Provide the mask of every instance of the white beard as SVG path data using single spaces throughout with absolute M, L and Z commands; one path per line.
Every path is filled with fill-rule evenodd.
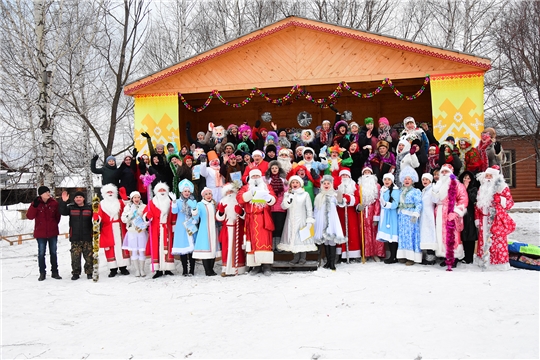
M 337 158 L 335 159 L 330 159 L 330 170 L 333 171 L 339 170 L 339 163 Z
M 228 224 L 233 224 L 236 220 L 238 216 L 235 211 L 235 207 L 238 203 L 236 199 L 236 193 L 231 194 L 227 195 L 220 200 L 220 204 L 227 205 L 225 209 L 225 218 Z
M 166 192 L 162 193 L 157 193 L 153 198 L 154 205 L 161 211 L 161 217 L 160 221 L 161 223 L 165 223 L 170 210 L 171 204 L 171 202 Z
M 262 178 L 258 178 L 260 179 L 250 179 L 248 182 L 250 191 L 251 190 L 267 190 L 267 186 L 264 182 Z
M 356 191 L 355 186 L 356 184 L 352 179 L 348 178 L 347 179 L 343 179 L 340 185 L 338 186 L 338 190 L 341 190 L 343 193 L 344 194 L 354 195 L 355 189 Z
M 287 175 L 292 168 L 292 164 L 290 160 L 288 159 L 280 158 L 280 156 L 277 160 L 279 164 L 280 167 L 284 170 Z
M 116 198 L 116 194 L 111 196 L 108 195 L 100 202 L 101 208 L 111 219 L 117 219 L 119 218 L 120 206 L 120 201 Z
M 378 200 L 377 178 L 375 175 L 363 175 L 358 182 L 360 186 L 361 184 L 362 190 L 362 200 L 364 204 L 371 205 L 377 198 Z
M 493 197 L 495 193 L 495 182 L 490 180 L 484 179 L 481 186 L 480 186 L 478 195 L 477 200 L 477 207 L 482 209 L 483 213 L 488 213 L 492 203 Z
M 433 187 L 433 191 L 434 193 L 438 193 L 438 200 L 440 201 L 444 200 L 448 196 L 448 192 L 450 183 L 450 175 L 446 175 L 446 176 L 441 174 L 438 181 L 437 182 Z

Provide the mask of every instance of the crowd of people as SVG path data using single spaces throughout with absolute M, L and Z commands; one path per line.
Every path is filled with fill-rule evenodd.
M 246 123 L 224 127 L 210 123 L 206 132 L 199 132 L 193 139 L 189 122 L 185 130 L 190 144 L 179 148 L 176 143 L 154 144 L 148 133 L 141 134 L 147 138 L 149 154 L 139 154 L 136 149 L 117 166 L 115 157 L 109 155 L 101 168 L 97 167 L 98 155 L 92 159 L 91 170 L 102 176 L 101 200 L 98 213 L 92 215 L 83 193 L 77 192 L 69 205 L 69 194 L 63 193 L 59 206 L 43 186 L 28 212 L 28 219 L 36 218 L 36 235 L 39 245 L 40 280 L 45 279 L 44 242 L 49 241 L 53 277 L 59 278 L 56 257 L 56 241 L 51 241 L 58 233 L 58 228 L 45 230 L 38 216 L 47 216 L 47 224 L 59 221 L 59 214 L 70 216 L 70 239 L 72 243 L 72 280 L 78 279 L 81 273 L 81 253 L 85 259 L 84 273 L 91 279 L 91 219 L 100 222 L 100 247 L 104 249 L 111 276 L 130 274 L 128 267 L 138 276 L 146 276 L 146 258 L 150 257 L 150 268 L 154 278 L 176 274 L 175 260 L 180 260 L 184 277 L 194 275 L 196 261 L 201 260 L 206 276 L 215 276 L 215 258 L 222 259 L 221 276 L 230 276 L 245 273 L 270 275 L 275 252 L 292 252 L 291 266 L 304 265 L 308 252 L 318 251 L 326 254 L 325 268 L 336 270 L 336 263 L 375 262 L 434 265 L 439 264 L 450 271 L 461 262 L 496 268 L 509 268 L 507 235 L 515 229 L 515 224 L 505 212 L 514 205 L 500 168 L 505 161 L 503 150 L 492 127 L 485 129 L 477 146 L 473 148 L 471 139 L 449 137 L 439 143 L 424 122 L 418 128 L 414 117 L 405 117 L 401 132 L 391 126 L 387 118 L 366 118 L 362 127 L 351 118 L 336 111 L 335 121 L 324 120 L 315 130 L 278 128 L 272 121 L 267 129 L 258 120 L 252 128 Z

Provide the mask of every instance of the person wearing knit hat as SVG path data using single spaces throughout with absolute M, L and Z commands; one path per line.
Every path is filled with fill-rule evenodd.
M 335 123 L 334 128 L 334 136 L 332 142 L 334 144 L 338 144 L 341 148 L 348 149 L 350 142 L 346 137 L 348 129 L 348 124 L 345 120 L 340 120 Z
M 396 129 L 391 127 L 389 121 L 386 117 L 381 117 L 378 121 L 378 127 L 377 129 L 378 133 L 377 140 L 382 140 L 386 141 L 389 145 L 389 151 L 394 150 L 399 140 L 399 135 Z
M 38 195 L 32 202 L 27 211 L 26 217 L 30 220 L 35 220 L 34 225 L 34 237 L 37 241 L 38 245 L 38 262 L 40 274 L 38 280 L 41 281 L 45 280 L 46 274 L 45 252 L 48 243 L 49 248 L 51 265 L 52 277 L 57 279 L 61 279 L 58 273 L 57 250 L 57 238 L 59 233 L 58 224 L 60 220 L 59 206 L 57 201 L 50 195 L 50 189 L 46 186 L 40 186 L 38 189 Z
M 398 239 L 399 237 L 397 208 L 398 208 L 400 197 L 400 190 L 394 183 L 394 175 L 390 173 L 383 174 L 383 186 L 381 187 L 379 200 L 380 202 L 381 209 L 379 221 L 376 238 L 380 241 L 387 242 L 390 252 L 390 256 L 383 262 L 386 264 L 393 264 L 397 262 Z
M 485 171 L 487 168 L 495 165 L 500 166 L 504 165 L 506 162 L 506 156 L 503 150 L 501 143 L 497 141 L 496 136 L 496 131 L 492 128 L 485 128 L 481 135 L 481 140 L 478 146 L 483 165 L 482 166 L 481 171 Z
M 119 182 L 118 181 L 118 175 L 116 163 L 116 159 L 112 156 L 107 156 L 106 161 L 101 168 L 97 168 L 96 163 L 97 165 L 98 156 L 96 153 L 91 160 L 91 173 L 98 174 L 102 176 L 102 185 L 111 184 L 118 186 Z
M 264 148 L 265 154 L 264 159 L 269 162 L 277 159 L 277 147 L 273 144 L 269 144 Z
M 197 132 L 196 138 L 194 139 L 191 134 L 191 124 L 188 120 L 186 123 L 186 135 L 190 146 L 195 145 L 195 148 L 200 148 L 204 150 L 204 152 L 208 152 L 210 150 L 210 146 L 212 134 L 211 125 L 206 133 L 202 131 Z
M 380 204 L 379 200 L 380 188 L 377 177 L 373 175 L 373 171 L 369 164 L 365 164 L 362 171 L 361 175 L 358 179 L 358 183 L 360 191 L 360 202 L 357 206 L 356 211 L 361 213 L 362 220 L 361 225 L 364 236 L 363 247 L 363 259 L 367 259 L 371 258 L 376 262 L 380 262 L 386 255 L 384 242 L 376 241 L 377 227 L 380 216 Z
M 289 187 L 288 191 L 284 196 L 281 206 L 287 211 L 284 227 L 280 242 L 278 245 L 278 250 L 287 251 L 293 253 L 295 257 L 288 263 L 294 266 L 295 264 L 304 265 L 306 262 L 306 256 L 308 251 L 316 251 L 317 248 L 311 235 L 306 237 L 302 236 L 301 229 L 308 227 L 313 227 L 315 222 L 313 215 L 312 201 L 308 193 L 303 189 L 304 181 L 299 175 L 294 175 L 289 178 Z
M 368 117 L 364 119 L 364 124 L 359 132 L 358 140 L 357 140 L 360 148 L 364 148 L 365 146 L 370 145 L 374 150 L 378 141 L 378 137 L 379 133 L 377 128 L 374 127 L 374 121 L 372 117 Z
M 146 252 L 146 247 L 148 239 L 148 234 L 146 230 L 147 226 L 147 222 L 143 218 L 143 214 L 146 206 L 141 200 L 141 194 L 137 191 L 132 191 L 129 196 L 130 200 L 126 205 L 122 214 L 121 219 L 126 226 L 127 231 L 122 248 L 131 252 L 131 259 L 135 272 L 135 277 L 142 277 L 146 276 L 145 270 Z
M 202 200 L 198 202 L 196 208 L 192 210 L 193 222 L 199 224 L 199 228 L 193 254 L 193 259 L 200 259 L 202 261 L 206 276 L 213 276 L 217 275 L 214 269 L 215 261 L 216 257 L 221 257 L 221 252 L 218 241 L 218 234 L 215 215 L 216 213 L 216 203 L 213 199 L 213 194 L 214 190 L 206 187 L 201 191 Z M 222 193 L 219 194 L 221 200 Z
M 508 215 L 507 211 L 513 207 L 514 203 L 511 193 L 502 175 L 501 176 L 499 166 L 496 165 L 489 168 L 484 172 L 476 175 L 481 184 L 478 193 L 475 214 L 475 223 L 478 228 L 479 232 L 477 251 L 477 257 L 479 260 L 479 265 L 485 269 L 509 270 L 508 236 L 516 229 L 516 225 L 513 219 Z
M 249 180 L 239 191 L 236 197 L 239 204 L 245 211 L 246 231 L 246 251 L 247 255 L 246 259 L 247 266 L 252 267 L 251 274 L 256 275 L 262 270 L 266 276 L 271 275 L 271 266 L 274 260 L 273 245 L 273 234 L 274 226 L 271 215 L 271 208 L 276 202 L 276 196 L 271 186 L 265 183 L 262 177 L 262 171 L 258 168 L 246 169 Z
M 419 221 L 420 223 L 420 248 L 422 251 L 422 265 L 434 265 L 436 261 L 435 249 L 437 249 L 435 216 L 434 218 L 435 209 L 435 205 L 433 202 L 432 198 L 433 176 L 428 173 L 423 173 L 421 179 L 423 187 L 422 192 L 422 209 Z
M 76 191 L 73 195 L 73 203 L 68 203 L 70 195 L 64 191 L 59 202 L 59 211 L 60 215 L 69 216 L 69 229 L 71 249 L 70 248 L 71 259 L 72 275 L 71 279 L 75 280 L 79 279 L 82 272 L 81 261 L 82 256 L 85 262 L 84 267 L 84 271 L 87 279 L 92 279 L 93 267 L 93 236 L 92 207 L 85 202 L 86 195 L 81 191 Z
M 283 161 L 276 160 L 269 162 L 268 169 L 264 177 L 264 181 L 272 188 L 276 196 L 276 203 L 271 208 L 271 214 L 274 225 L 273 236 L 273 249 L 276 251 L 283 232 L 283 228 L 286 216 L 286 211 L 281 206 L 285 192 L 288 190 L 287 173 L 281 166 L 282 162 Z M 284 162 L 288 161 L 289 166 L 290 164 L 288 154 Z
M 336 271 L 335 263 L 336 259 L 336 246 L 345 243 L 346 241 L 340 221 L 337 209 L 337 194 L 333 186 L 334 178 L 330 175 L 323 175 L 321 183 L 321 189 L 315 198 L 314 205 L 315 233 L 314 240 L 317 245 L 325 245 L 326 264 L 322 267 Z
M 378 178 L 379 184 L 383 185 L 383 175 L 387 173 L 392 173 L 395 171 L 396 163 L 396 159 L 393 153 L 389 151 L 390 144 L 385 140 L 379 140 L 377 144 L 377 150 L 375 151 L 369 156 L 368 161 L 371 165 L 374 173 Z
M 440 170 L 439 179 L 432 188 L 433 200 L 436 204 L 436 211 L 435 215 L 436 223 L 437 246 L 436 253 L 437 257 L 445 258 L 445 261 L 441 262 L 440 266 L 446 266 L 448 271 L 457 266 L 458 261 L 464 258 L 464 252 L 460 234 L 463 227 L 463 217 L 467 210 L 468 198 L 466 189 L 453 174 L 455 170 L 451 164 L 444 164 Z M 453 228 L 449 225 L 450 221 L 454 225 Z

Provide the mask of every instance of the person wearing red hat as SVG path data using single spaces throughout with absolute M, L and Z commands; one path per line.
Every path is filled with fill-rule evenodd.
M 344 244 L 337 248 L 337 255 L 342 254 L 342 260 L 357 262 L 361 262 L 361 250 L 360 227 L 360 221 L 355 209 L 359 202 L 359 189 L 357 184 L 351 177 L 351 171 L 347 168 L 343 168 L 339 171 L 340 183 L 337 188 L 338 212 L 342 228 L 348 240 L 348 246 Z
M 461 241 L 461 231 L 463 228 L 463 217 L 466 213 L 468 202 L 468 198 L 467 191 L 463 184 L 453 175 L 454 170 L 451 164 L 446 164 L 441 167 L 439 180 L 433 187 L 433 199 L 436 203 L 435 221 L 438 247 L 435 252 L 437 257 L 441 257 L 447 259 L 439 265 L 447 267 L 448 272 L 456 266 L 458 261 L 464 258 L 464 252 L 463 245 Z
M 45 251 L 48 243 L 49 247 L 52 277 L 56 279 L 61 279 L 58 273 L 57 250 L 57 239 L 59 232 L 58 225 L 60 221 L 59 204 L 50 194 L 50 189 L 46 186 L 40 186 L 38 189 L 38 195 L 34 200 L 28 209 L 26 215 L 28 220 L 35 220 L 33 234 L 38 243 L 38 260 L 40 275 L 37 281 L 43 281 L 46 277 Z
M 271 214 L 270 207 L 276 203 L 276 196 L 271 186 L 265 183 L 262 177 L 262 173 L 260 169 L 255 168 L 250 170 L 248 183 L 241 188 L 236 197 L 239 204 L 245 211 L 245 249 L 247 254 L 246 261 L 248 266 L 252 267 L 251 274 L 254 275 L 262 271 L 267 276 L 271 275 L 271 266 L 274 260 L 273 245 L 273 235 L 274 225 Z
M 514 220 L 506 212 L 513 207 L 514 203 L 511 193 L 500 171 L 499 166 L 496 165 L 489 168 L 484 172 L 476 175 L 481 184 L 478 193 L 475 214 L 475 224 L 479 230 L 479 234 L 477 255 L 481 266 L 485 268 L 491 268 L 505 270 L 509 269 L 508 235 L 514 231 L 516 227 Z

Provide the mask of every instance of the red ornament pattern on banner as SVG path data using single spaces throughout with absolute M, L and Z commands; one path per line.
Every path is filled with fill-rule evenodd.
M 344 31 L 334 30 L 321 26 L 311 25 L 301 22 L 293 20 L 269 30 L 264 31 L 259 34 L 210 54 L 193 61 L 189 63 L 141 83 L 124 92 L 127 96 L 140 89 L 157 82 L 214 58 L 271 35 L 282 30 L 293 26 L 322 32 L 337 35 L 378 45 L 428 56 L 473 66 L 486 70 L 491 69 L 491 65 L 476 61 L 464 59 L 456 56 L 447 55 L 433 51 L 425 50 L 414 47 L 396 43 L 389 41 L 376 39 L 366 36 L 348 33 Z

